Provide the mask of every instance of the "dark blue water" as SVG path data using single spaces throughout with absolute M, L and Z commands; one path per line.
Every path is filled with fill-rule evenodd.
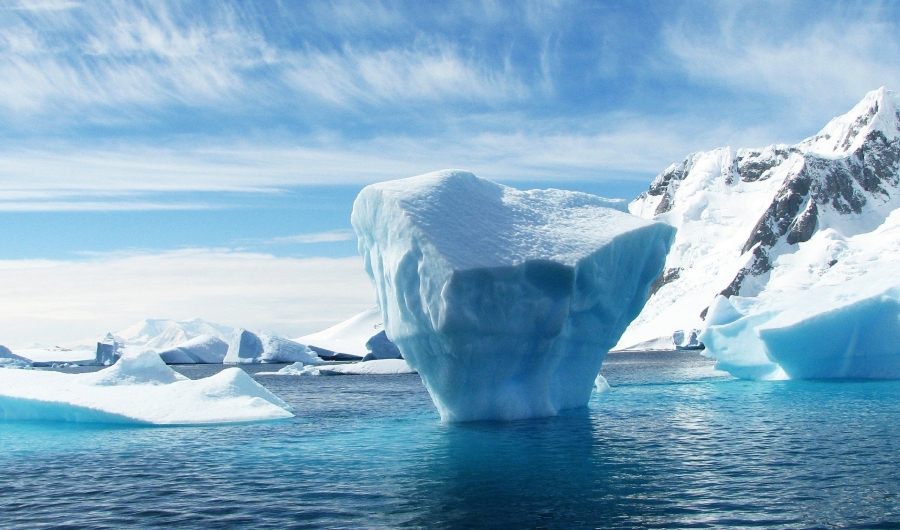
M 690 354 L 612 354 L 603 367 L 613 389 L 592 399 L 589 408 L 538 421 L 442 425 L 417 376 L 257 377 L 296 408 L 298 418 L 284 422 L 190 428 L 148 428 L 42 423 L 0 423 L 0 528 L 50 528 L 180 527 L 185 528 L 515 528 L 900 527 L 900 382 L 742 382 L 715 374 L 708 361 Z M 213 367 L 188 367 L 180 369 L 192 378 L 209 374 Z

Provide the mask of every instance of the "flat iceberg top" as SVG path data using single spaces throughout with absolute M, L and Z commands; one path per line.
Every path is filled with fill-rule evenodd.
M 72 421 L 180 425 L 243 422 L 289 418 L 293 416 L 288 405 L 267 390 L 238 368 L 227 369 L 213 376 L 197 380 L 190 380 L 172 370 L 152 350 L 138 353 L 126 353 L 115 365 L 94 373 L 72 374 L 49 371 L 0 369 L 0 419 L 21 420 Z
M 354 215 L 365 204 L 383 208 L 398 207 L 421 234 L 446 260 L 453 269 L 460 270 L 518 265 L 531 260 L 549 260 L 571 266 L 609 243 L 620 235 L 653 223 L 620 211 L 624 203 L 584 193 L 551 189 L 522 191 L 480 178 L 469 172 L 460 170 L 443 170 L 423 175 L 370 185 L 360 193 L 354 205 Z

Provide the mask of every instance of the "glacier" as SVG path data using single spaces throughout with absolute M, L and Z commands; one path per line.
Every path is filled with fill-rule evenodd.
M 623 213 L 620 203 L 582 193 L 557 190 L 518 191 L 460 170 L 447 170 L 371 185 L 361 191 L 354 203 L 351 217 L 366 270 L 374 285 L 387 336 L 396 344 L 411 368 L 419 373 L 443 421 L 508 420 L 555 415 L 561 410 L 586 405 L 604 357 L 646 302 L 650 284 L 661 272 L 675 231 L 672 227 Z
M 841 250 L 853 239 L 876 231 L 900 205 L 900 96 L 883 88 L 870 92 L 846 114 L 834 118 L 819 133 L 794 145 L 777 144 L 762 148 L 722 148 L 688 155 L 683 161 L 666 168 L 628 208 L 635 215 L 671 224 L 678 231 L 662 275 L 653 283 L 648 304 L 623 335 L 616 349 L 640 348 L 643 344 L 668 343 L 674 332 L 705 328 L 705 316 L 716 296 L 749 298 L 811 288 L 806 278 L 822 275 L 846 257 Z
M 191 380 L 173 371 L 152 349 L 139 352 L 125 352 L 116 364 L 94 373 L 75 374 L 38 370 L 0 370 L 0 418 L 7 420 L 27 420 L 126 423 L 166 425 L 212 424 L 282 419 L 293 417 L 290 407 L 238 368 L 230 368 L 204 379 Z

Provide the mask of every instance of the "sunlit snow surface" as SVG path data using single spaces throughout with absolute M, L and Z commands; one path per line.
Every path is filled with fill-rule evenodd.
M 193 381 L 172 370 L 152 350 L 138 353 L 128 353 L 112 366 L 94 373 L 76 374 L 47 371 L 0 369 L 0 418 L 7 420 L 45 420 L 86 422 L 134 423 L 175 425 L 242 422 L 288 418 L 293 416 L 286 404 L 238 368 L 231 368 L 204 379 Z
M 873 232 L 846 237 L 832 230 L 820 231 L 796 252 L 778 259 L 787 266 L 772 277 L 767 288 L 756 297 L 732 297 L 729 302 L 719 297 L 711 306 L 707 317 L 708 328 L 700 338 L 707 347 L 705 354 L 720 360 L 722 367 L 743 378 L 776 378 L 782 375 L 793 378 L 900 378 L 900 229 L 900 210 L 896 210 Z
M 645 303 L 650 283 L 659 275 L 675 230 L 666 224 L 650 222 L 620 211 L 621 204 L 586 194 L 556 190 L 521 191 L 478 178 L 467 171 L 450 170 L 367 186 L 355 201 L 351 221 L 356 229 L 367 272 L 373 280 L 388 336 L 422 378 L 444 421 L 511 419 L 546 416 L 587 403 L 603 358 Z

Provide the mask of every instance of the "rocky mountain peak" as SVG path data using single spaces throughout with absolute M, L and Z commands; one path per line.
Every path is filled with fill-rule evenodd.
M 805 152 L 827 157 L 839 157 L 858 150 L 873 133 L 880 133 L 888 140 L 900 140 L 900 95 L 882 87 L 869 93 L 847 113 L 833 119 L 816 135 L 802 142 L 797 146 Z

